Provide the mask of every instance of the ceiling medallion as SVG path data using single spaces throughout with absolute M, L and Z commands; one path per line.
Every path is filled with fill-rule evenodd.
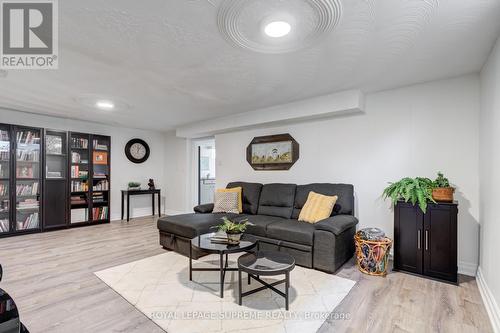
M 234 45 L 246 49 L 263 53 L 283 53 L 292 52 L 309 46 L 333 30 L 340 20 L 342 13 L 342 8 L 340 0 L 290 0 L 286 1 L 280 0 L 224 0 L 218 9 L 217 20 L 218 27 L 224 38 Z M 278 38 L 270 37 L 265 30 L 272 22 L 284 22 L 290 25 L 290 32 Z

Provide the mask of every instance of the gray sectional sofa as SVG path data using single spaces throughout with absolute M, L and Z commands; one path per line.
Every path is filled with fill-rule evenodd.
M 162 217 L 158 221 L 158 227 L 160 235 L 160 243 L 164 248 L 178 252 L 184 255 L 189 255 L 190 240 L 200 234 L 213 231 L 212 227 L 221 223 L 221 216 L 227 216 L 233 218 L 248 218 L 254 225 L 248 227 L 244 237 L 259 240 L 259 249 L 264 250 L 275 250 L 287 252 L 294 257 L 298 265 L 333 273 L 354 255 L 354 243 L 353 239 L 358 221 L 354 215 L 354 203 L 353 186 L 348 184 L 336 184 L 318 183 L 305 185 L 285 184 L 267 184 L 240 182 L 228 183 L 227 188 L 242 187 L 243 205 L 243 214 L 230 214 L 212 213 L 213 204 L 200 205 L 194 208 L 195 213 Z M 297 219 L 310 191 L 327 195 L 338 195 L 338 200 L 330 217 L 315 224 L 300 222 Z M 195 252 L 194 257 L 200 257 L 206 253 Z

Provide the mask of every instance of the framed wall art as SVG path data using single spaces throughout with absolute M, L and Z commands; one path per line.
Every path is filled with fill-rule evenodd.
M 247 162 L 251 165 L 254 170 L 289 170 L 299 158 L 299 145 L 289 133 L 283 134 L 255 137 L 247 147 Z

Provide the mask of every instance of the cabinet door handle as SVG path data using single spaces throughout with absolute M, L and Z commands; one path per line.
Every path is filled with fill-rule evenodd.
M 421 231 L 419 228 L 418 230 L 417 243 L 418 249 L 421 249 Z
M 428 251 L 428 245 L 429 239 L 428 241 L 429 235 L 429 231 L 427 230 L 425 230 L 425 250 Z

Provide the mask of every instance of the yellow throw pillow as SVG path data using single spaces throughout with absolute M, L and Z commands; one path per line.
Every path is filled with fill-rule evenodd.
M 236 187 L 232 188 L 227 188 L 217 189 L 216 192 L 233 192 L 238 193 L 238 209 L 239 213 L 242 213 L 243 209 L 242 211 L 242 187 Z
M 307 200 L 300 212 L 298 220 L 310 223 L 315 223 L 327 218 L 331 215 L 332 211 L 337 200 L 339 196 L 327 196 L 310 191 Z

